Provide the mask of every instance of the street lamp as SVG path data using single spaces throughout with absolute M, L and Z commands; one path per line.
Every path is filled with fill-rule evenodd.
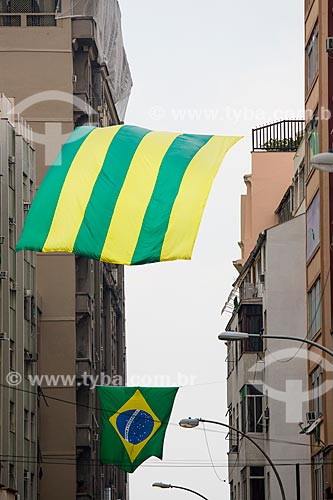
M 244 340 L 249 338 L 266 339 L 264 338 L 273 339 L 279 339 L 295 341 L 308 344 L 317 348 L 328 354 L 333 358 L 333 351 L 322 345 L 306 338 L 293 336 L 281 335 L 273 335 L 253 334 L 242 332 L 237 332 L 230 331 L 226 332 L 221 332 L 218 336 L 218 340 L 229 341 L 233 341 Z
M 208 499 L 199 493 L 194 490 L 180 486 L 177 486 L 172 484 L 168 484 L 161 482 L 156 482 L 151 485 L 154 487 L 163 488 L 173 488 L 187 491 L 192 493 L 204 499 L 204 500 L 208 500 Z
M 327 172 L 333 172 L 333 151 L 328 151 L 330 152 L 321 153 L 313 156 L 310 160 L 310 164 L 315 168 L 322 171 Z
M 286 500 L 285 492 L 281 478 L 274 464 L 271 459 L 267 454 L 256 441 L 247 434 L 243 432 L 238 429 L 219 421 L 210 420 L 199 418 L 189 418 L 180 420 L 179 425 L 185 428 L 193 428 L 198 426 L 200 422 L 205 423 L 209 423 L 221 426 L 227 428 L 232 431 L 240 435 L 249 441 L 260 451 L 272 468 L 278 482 L 280 488 L 282 500 Z

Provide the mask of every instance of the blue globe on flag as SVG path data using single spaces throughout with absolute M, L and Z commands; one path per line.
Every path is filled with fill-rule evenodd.
M 142 410 L 128 410 L 119 414 L 116 420 L 117 429 L 121 435 L 125 440 L 131 444 L 135 445 L 140 443 L 149 437 L 153 430 L 154 426 L 154 420 L 152 416 L 148 413 Z

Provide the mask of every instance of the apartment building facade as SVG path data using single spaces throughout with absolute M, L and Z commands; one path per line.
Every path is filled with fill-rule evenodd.
M 294 134 L 289 128 L 285 137 L 274 136 L 278 129 L 272 125 L 272 130 L 266 131 L 271 137 L 272 151 L 267 149 L 267 140 L 257 142 L 257 136 L 263 133 L 261 129 L 255 129 L 253 133 L 252 174 L 244 178 L 248 193 L 243 197 L 241 206 L 242 242 L 246 234 L 248 241 L 255 241 L 252 248 L 244 243 L 239 246 L 245 250 L 242 261 L 236 261 L 235 265 L 240 272 L 223 311 L 231 313 L 226 330 L 258 334 L 263 327 L 267 334 L 278 336 L 290 332 L 295 336 L 305 336 L 306 327 L 305 234 L 305 207 L 304 144 L 300 128 Z M 228 343 L 227 365 L 228 369 L 227 391 L 229 424 L 252 437 L 262 448 L 276 465 L 284 487 L 287 498 L 311 499 L 310 458 L 309 437 L 300 433 L 298 421 L 306 421 L 308 410 L 307 369 L 307 349 L 299 352 L 299 346 L 289 345 L 283 340 L 250 339 Z M 232 500 L 274 500 L 282 497 L 274 472 L 258 449 L 248 440 L 241 439 L 232 431 L 229 435 L 229 472 L 230 494 Z M 269 192 L 278 177 L 281 191 L 274 196 Z M 285 169 L 278 167 L 286 161 Z M 265 165 L 266 169 L 257 166 Z
M 315 154 L 326 151 L 332 147 L 332 132 L 333 128 L 332 113 L 333 66 L 331 48 L 326 45 L 329 38 L 333 36 L 333 2 L 329 0 L 305 0 L 305 98 L 306 120 L 306 148 L 305 161 L 306 183 L 307 233 L 306 249 L 307 269 L 308 338 L 332 349 L 332 256 L 332 192 L 332 180 L 331 175 L 314 170 L 310 165 L 310 159 Z M 332 384 L 332 371 L 324 368 L 332 360 L 323 353 L 311 348 L 309 364 L 309 387 L 317 389 L 318 397 L 313 399 L 311 408 L 319 422 L 316 436 L 312 437 L 312 458 L 313 464 L 312 477 L 313 481 L 312 490 L 314 500 L 333 498 L 333 483 L 332 452 L 333 432 L 332 420 L 333 396 L 332 390 L 322 390 L 326 384 Z
M 12 104 L 4 94 L 0 94 L 0 318 L 0 398 L 1 402 L 0 413 L 0 482 L 4 487 L 0 492 L 0 498 L 12 498 L 17 491 L 22 499 L 36 498 L 38 469 L 36 461 L 37 451 L 37 423 L 38 401 L 37 388 L 30 385 L 29 378 L 37 373 L 37 324 L 36 257 L 33 252 L 27 251 L 16 254 L 15 249 L 16 243 L 35 192 L 35 153 L 31 140 L 32 134 L 24 122 L 12 123 L 9 113 Z
M 41 311 L 38 341 L 38 374 L 43 375 L 74 375 L 78 383 L 70 386 L 60 383 L 52 387 L 42 383 L 38 414 L 38 495 L 41 500 L 62 498 L 86 500 L 96 498 L 104 498 L 110 500 L 127 499 L 127 475 L 114 466 L 99 466 L 99 438 L 98 403 L 95 391 L 84 383 L 91 377 L 103 384 L 103 376 L 116 377 L 126 384 L 124 283 L 124 271 L 122 266 L 101 263 L 68 254 L 36 254 L 39 306 Z M 41 181 L 73 127 L 88 124 L 104 126 L 117 124 L 123 119 L 131 85 L 131 78 L 121 38 L 120 13 L 117 1 L 63 0 L 1 0 L 0 5 L 0 65 L 9 69 L 0 75 L 0 88 L 8 94 L 16 97 L 15 112 L 20 112 L 32 128 L 36 141 L 37 187 Z M 27 500 L 36 498 L 28 495 Z

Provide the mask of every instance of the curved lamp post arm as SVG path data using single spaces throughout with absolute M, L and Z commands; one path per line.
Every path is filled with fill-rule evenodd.
M 191 489 L 179 486 L 174 485 L 170 485 L 171 488 L 174 488 L 184 490 L 192 493 L 200 497 L 205 500 L 209 500 L 208 499 L 199 493 Z
M 281 492 L 282 500 L 286 500 L 285 492 L 281 478 L 274 464 L 271 459 L 263 449 L 252 438 L 238 429 L 237 429 L 222 422 L 198 418 L 199 421 L 205 423 L 209 423 L 222 426 L 227 428 L 233 431 L 242 436 L 249 441 L 260 451 L 272 468 L 278 482 Z
M 158 482 L 156 482 L 151 485 L 154 487 L 163 488 L 173 488 L 182 490 L 187 491 L 196 495 L 200 497 L 205 500 L 209 500 L 208 499 L 196 491 L 188 488 L 171 484 L 169 484 Z
M 273 339 L 277 339 L 290 340 L 297 341 L 301 343 L 305 343 L 312 346 L 316 347 L 321 350 L 333 357 L 333 351 L 322 345 L 306 338 L 289 336 L 277 335 L 267 335 L 253 334 L 249 334 L 248 333 L 249 337 L 253 337 L 265 339 L 266 338 Z

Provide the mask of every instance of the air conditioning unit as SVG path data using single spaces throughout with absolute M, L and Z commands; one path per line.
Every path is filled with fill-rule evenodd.
M 0 279 L 7 279 L 8 277 L 8 272 L 6 271 L 1 271 L 0 274 Z
M 259 282 L 263 284 L 265 283 L 265 274 L 260 274 L 259 277 Z
M 333 51 L 333 37 L 328 37 L 326 40 L 326 51 L 329 52 Z
M 306 415 L 306 420 L 309 424 L 310 423 L 314 422 L 317 418 L 318 416 L 316 411 L 310 411 L 312 412 L 307 412 Z
M 8 164 L 11 165 L 15 164 L 16 162 L 16 157 L 14 156 L 9 156 L 8 159 Z
M 25 289 L 24 292 L 24 297 L 31 297 L 32 295 L 32 290 L 28 289 Z
M 16 225 L 16 219 L 13 217 L 9 217 L 9 225 Z
M 30 480 L 31 476 L 31 473 L 29 471 L 25 471 L 24 474 L 24 479 Z
M 31 203 L 29 202 L 24 202 L 23 205 L 24 211 L 29 211 L 30 207 L 31 207 Z

